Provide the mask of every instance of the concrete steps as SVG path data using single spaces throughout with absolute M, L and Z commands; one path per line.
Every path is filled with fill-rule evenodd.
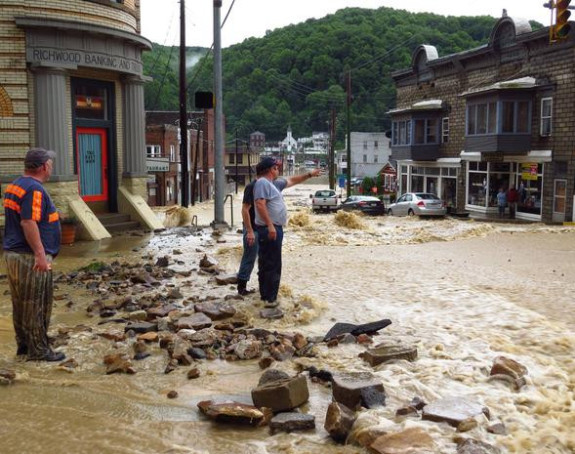
M 132 221 L 129 215 L 125 214 L 115 213 L 105 213 L 103 214 L 97 214 L 97 217 L 106 229 L 112 235 L 128 231 L 140 229 L 142 227 L 138 221 Z

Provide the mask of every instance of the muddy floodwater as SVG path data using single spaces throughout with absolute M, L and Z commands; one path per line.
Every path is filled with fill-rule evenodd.
M 284 268 L 280 298 L 284 319 L 272 321 L 258 317 L 262 304 L 256 296 L 232 301 L 254 326 L 285 332 L 300 332 L 309 337 L 323 336 L 335 322 L 364 323 L 389 317 L 393 323 L 372 338 L 375 343 L 399 343 L 417 346 L 418 358 L 413 363 L 403 360 L 371 367 L 358 356 L 367 346 L 358 344 L 341 344 L 332 348 L 318 344 L 315 358 L 297 358 L 272 365 L 292 375 L 311 365 L 336 373 L 345 371 L 372 372 L 383 383 L 387 397 L 386 407 L 360 411 L 347 445 L 337 445 L 322 427 L 331 397 L 330 388 L 308 381 L 311 400 L 299 410 L 316 416 L 315 431 L 271 434 L 267 428 L 249 428 L 215 424 L 199 414 L 196 403 L 203 400 L 251 402 L 251 393 L 262 373 L 257 361 L 198 360 L 200 378 L 188 380 L 186 366 L 165 375 L 166 351 L 152 345 L 150 357 L 133 363 L 137 374 L 107 374 L 102 358 L 111 352 L 130 352 L 130 340 L 116 343 L 97 334 L 116 327 L 85 311 L 96 298 L 106 298 L 80 285 L 58 284 L 50 333 L 69 332 L 67 344 L 59 348 L 79 364 L 73 371 L 48 363 L 25 362 L 15 357 L 10 300 L 5 276 L 0 279 L 0 368 L 17 372 L 13 384 L 0 386 L 0 454 L 232 453 L 368 453 L 356 442 L 367 429 L 395 432 L 414 427 L 422 428 L 434 440 L 436 453 L 455 454 L 457 437 L 474 438 L 498 447 L 502 453 L 563 454 L 575 452 L 575 350 L 575 228 L 537 224 L 497 224 L 451 219 L 426 220 L 388 217 L 373 218 L 341 214 L 312 215 L 308 207 L 310 189 L 296 186 L 287 193 L 291 219 L 284 238 Z M 194 270 L 189 278 L 168 278 L 162 285 L 180 290 L 184 298 L 235 295 L 234 285 L 216 286 L 209 277 L 197 272 L 199 260 L 206 253 L 216 258 L 226 273 L 236 272 L 241 254 L 241 236 L 235 228 L 219 237 L 212 236 L 210 228 L 198 233 L 175 228 L 161 234 L 137 236 L 125 235 L 104 243 L 80 243 L 65 248 L 55 264 L 56 272 L 68 273 L 94 261 L 133 263 L 167 255 Z M 461 435 L 447 423 L 424 421 L 419 417 L 398 417 L 395 412 L 417 396 L 429 403 L 448 396 L 466 397 L 489 408 L 491 420 Z M 505 382 L 488 379 L 493 360 L 500 355 L 512 358 L 528 368 L 525 386 L 517 390 Z M 504 423 L 506 434 L 489 434 L 487 426 L 496 422 Z M 166 397 L 173 389 L 179 394 L 174 400 Z M 255 271 L 249 286 L 258 286 Z

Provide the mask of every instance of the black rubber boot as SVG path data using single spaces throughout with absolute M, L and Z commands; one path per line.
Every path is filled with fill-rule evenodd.
M 239 279 L 238 278 L 237 288 L 238 294 L 244 296 L 248 294 L 247 285 L 247 281 Z

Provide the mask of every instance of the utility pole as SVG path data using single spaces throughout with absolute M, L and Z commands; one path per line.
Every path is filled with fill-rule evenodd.
M 238 191 L 238 136 L 238 132 L 236 127 L 235 132 L 235 192 L 237 195 Z
M 196 191 L 198 183 L 197 175 L 198 169 L 198 160 L 200 155 L 199 153 L 200 141 L 200 137 L 202 118 L 197 117 L 196 144 L 193 162 L 193 182 L 191 192 L 191 201 L 192 205 L 195 205 L 196 197 Z
M 188 156 L 187 113 L 186 84 L 186 50 L 185 27 L 185 0 L 180 0 L 180 35 L 179 90 L 180 118 L 179 122 L 180 130 L 180 150 L 181 172 L 181 203 L 182 207 L 188 207 L 189 203 L 189 179 Z
M 351 91 L 351 71 L 347 71 L 347 81 L 346 85 L 347 95 L 347 133 L 347 171 L 347 196 L 349 197 L 351 194 L 351 156 L 350 121 L 350 111 L 352 98 Z
M 335 151 L 336 129 L 336 111 L 334 107 L 332 107 L 331 112 L 330 137 L 329 162 L 329 167 L 328 165 L 329 173 L 329 185 L 330 189 L 335 189 L 336 184 L 335 173 L 336 169 L 335 160 Z
M 222 4 L 222 0 L 213 0 L 214 16 L 214 21 L 213 25 L 214 33 L 214 68 L 215 110 L 214 114 L 215 120 L 214 128 L 215 138 L 215 202 L 214 200 L 215 209 L 213 227 L 226 224 L 224 216 L 225 182 L 224 165 L 223 112 L 222 77 L 221 46 L 221 21 L 220 17 Z

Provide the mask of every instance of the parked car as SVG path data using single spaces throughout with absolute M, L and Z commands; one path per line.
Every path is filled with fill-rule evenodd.
M 416 193 L 410 192 L 411 193 L 406 193 L 399 197 L 395 203 L 389 205 L 387 212 L 389 215 L 402 216 L 412 216 L 416 215 L 421 216 L 446 216 L 446 208 L 443 201 L 433 193 L 415 192 Z
M 383 202 L 379 199 L 377 197 L 369 196 L 352 195 L 342 202 L 339 208 L 347 211 L 354 210 L 358 210 L 366 214 L 373 215 L 385 215 L 385 207 Z
M 309 197 L 312 198 L 312 212 L 327 211 L 336 211 L 338 208 L 339 198 L 334 190 L 317 190 L 314 195 Z

